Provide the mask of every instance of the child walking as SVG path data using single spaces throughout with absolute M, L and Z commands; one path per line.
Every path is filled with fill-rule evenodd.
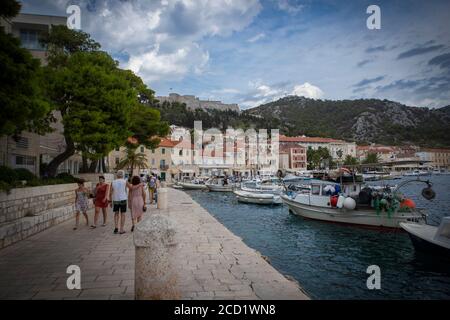
M 76 218 L 76 222 L 75 227 L 72 229 L 76 231 L 79 225 L 79 221 L 80 213 L 84 215 L 86 222 L 87 227 L 89 224 L 87 212 L 88 208 L 88 197 L 89 191 L 84 186 L 84 181 L 80 179 L 77 183 L 79 188 L 75 190 L 76 197 L 75 200 Z

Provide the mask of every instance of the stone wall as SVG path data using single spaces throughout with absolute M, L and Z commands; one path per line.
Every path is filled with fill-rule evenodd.
M 78 184 L 63 184 L 61 185 L 55 185 L 12 189 L 10 193 L 0 192 L 0 249 L 30 236 L 73 217 L 75 209 L 74 203 L 75 199 L 75 190 Z M 90 183 L 85 185 L 90 189 Z

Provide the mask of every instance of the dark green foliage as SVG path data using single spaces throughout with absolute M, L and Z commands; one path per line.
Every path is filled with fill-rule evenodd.
M 50 113 L 51 109 L 49 104 L 44 97 L 40 85 L 42 81 L 42 74 L 39 60 L 33 58 L 28 50 L 20 47 L 20 43 L 18 39 L 4 32 L 3 28 L 0 28 L 0 132 L 0 136 L 5 135 L 17 135 L 24 130 L 33 131 L 39 133 L 45 133 L 50 131 L 49 123 L 52 119 Z
M 75 177 L 68 173 L 59 173 L 55 178 L 59 180 L 64 181 L 66 183 L 73 183 L 77 182 L 77 179 Z
M 15 16 L 19 13 L 21 8 L 21 4 L 18 1 L 14 0 L 2 0 L 2 3 L 0 7 L 0 17 L 3 18 L 11 18 Z
M 12 184 L 18 180 L 18 176 L 15 170 L 12 169 L 6 166 L 0 166 L 0 181 L 1 181 L 8 184 Z
M 23 168 L 18 168 L 13 170 L 15 171 L 17 176 L 17 180 L 22 181 L 24 180 L 28 182 L 29 181 L 31 181 L 37 178 L 34 174 L 27 169 Z

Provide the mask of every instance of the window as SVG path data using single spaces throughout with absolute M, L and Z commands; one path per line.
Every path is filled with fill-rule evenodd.
M 179 156 L 182 156 L 183 154 L 183 150 L 180 150 L 179 152 Z
M 17 155 L 15 159 L 16 161 L 15 160 L 16 165 L 29 166 L 34 166 L 35 164 L 35 157 L 27 156 L 25 156 Z
M 151 161 L 152 165 L 155 165 L 155 159 L 152 159 Z
M 152 148 L 152 154 L 156 153 L 155 152 L 154 148 L 153 150 Z
M 116 157 L 115 160 L 115 165 L 117 166 L 120 162 L 120 158 L 118 157 Z
M 115 151 L 120 151 L 120 148 L 118 146 L 116 149 L 115 147 Z
M 162 154 L 165 154 L 165 148 L 162 148 L 161 151 Z
M 143 153 L 144 153 L 145 149 L 142 145 L 140 148 L 140 152 Z
M 19 138 L 16 142 L 16 147 L 18 148 L 27 149 L 29 146 L 29 142 L 28 138 L 23 137 L 19 137 Z
M 320 185 L 312 185 L 311 188 L 311 194 L 314 195 L 319 195 L 320 193 Z
M 23 47 L 30 50 L 45 50 L 45 47 L 39 42 L 40 32 L 36 30 L 31 30 L 23 29 L 21 30 L 20 31 L 20 38 L 22 46 Z

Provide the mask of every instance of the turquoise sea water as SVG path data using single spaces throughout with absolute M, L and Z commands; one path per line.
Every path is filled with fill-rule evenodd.
M 287 206 L 262 206 L 238 203 L 233 193 L 222 193 L 195 191 L 187 191 L 191 196 L 236 235 L 240 236 L 247 245 L 257 250 L 269 258 L 273 266 L 282 273 L 294 277 L 313 299 L 450 299 L 450 261 L 438 259 L 418 253 L 414 249 L 407 234 L 400 231 L 379 230 L 307 220 L 289 213 Z M 429 223 L 437 226 L 442 216 L 450 216 L 450 176 L 431 176 L 424 179 L 430 179 L 437 194 L 436 198 L 430 202 L 419 196 L 424 184 L 411 184 L 402 189 L 404 193 L 414 199 L 419 207 L 427 207 L 430 214 Z M 367 290 L 366 282 L 368 275 L 365 271 L 369 265 L 378 265 L 381 269 L 381 290 Z M 401 180 L 389 181 L 396 184 Z

